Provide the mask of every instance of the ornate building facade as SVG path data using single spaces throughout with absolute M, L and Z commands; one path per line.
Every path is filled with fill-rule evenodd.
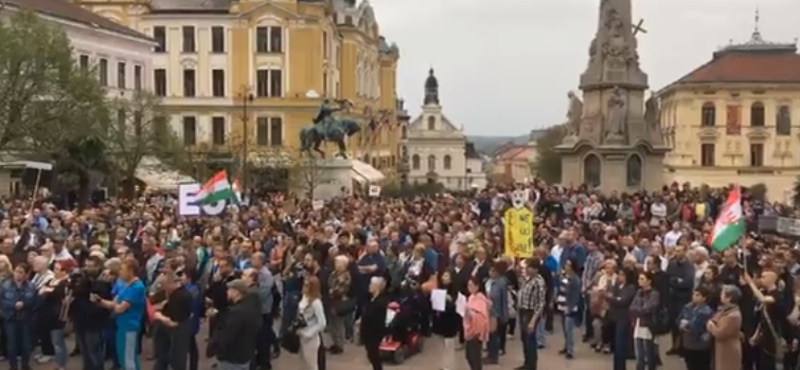
M 97 13 L 152 37 L 158 43 L 152 56 L 153 71 L 149 77 L 155 90 L 173 115 L 171 124 L 187 146 L 214 151 L 247 152 L 247 158 L 256 158 L 258 153 L 297 153 L 300 129 L 311 124 L 322 99 L 348 99 L 355 105 L 347 114 L 363 123 L 362 133 L 348 139 L 351 157 L 365 158 L 385 172 L 391 172 L 396 165 L 400 131 L 394 114 L 396 97 L 396 70 L 400 50 L 382 36 L 372 8 L 367 1 L 331 0 L 71 0 Z
M 462 129 L 457 127 L 444 115 L 439 96 L 439 84 L 432 67 L 425 82 L 425 95 L 421 114 L 408 124 L 405 147 L 409 160 L 408 182 L 412 184 L 439 183 L 449 190 L 468 190 L 474 185 L 485 186 L 485 174 L 473 173 L 475 165 L 468 169 L 467 146 L 467 141 Z
M 800 173 L 800 75 L 800 56 L 794 43 L 776 43 L 765 41 L 757 26 L 750 40 L 741 44 L 731 44 L 714 53 L 711 60 L 660 91 L 661 125 L 666 141 L 672 148 L 665 161 L 665 181 L 708 185 L 714 187 L 737 183 L 748 186 L 760 183 L 767 184 L 770 200 L 783 201 Z

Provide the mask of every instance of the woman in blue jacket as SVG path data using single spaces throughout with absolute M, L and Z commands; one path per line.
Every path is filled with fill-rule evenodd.
M 486 283 L 486 293 L 491 302 L 490 313 L 490 334 L 488 344 L 487 359 L 486 364 L 498 364 L 500 352 L 505 350 L 502 345 L 505 341 L 500 338 L 505 338 L 507 330 L 506 325 L 509 318 L 509 295 L 508 282 L 503 274 L 508 268 L 506 262 L 502 261 L 498 261 L 493 264 L 489 270 L 489 278 Z
M 24 370 L 30 370 L 30 356 L 32 351 L 31 324 L 37 293 L 33 285 L 28 281 L 29 271 L 26 265 L 21 265 L 14 268 L 13 278 L 3 282 L 1 287 L 2 295 L 0 299 L 0 311 L 3 321 L 3 327 L 6 334 L 7 357 L 11 370 L 18 370 L 20 366 Z M 17 361 L 19 356 L 21 364 Z

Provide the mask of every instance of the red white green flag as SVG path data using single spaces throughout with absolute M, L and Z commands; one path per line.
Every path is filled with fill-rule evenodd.
M 233 191 L 231 184 L 228 179 L 226 171 L 223 170 L 217 173 L 207 181 L 204 184 L 201 188 L 195 195 L 197 203 L 204 204 L 213 204 L 221 201 L 225 201 L 233 199 L 236 197 Z
M 738 186 L 729 193 L 728 198 L 720 214 L 716 220 L 710 242 L 712 248 L 718 251 L 722 251 L 734 245 L 744 234 L 746 229 L 741 201 L 741 192 Z
M 234 179 L 232 183 L 232 189 L 238 203 L 242 203 L 242 194 L 240 182 L 238 179 Z

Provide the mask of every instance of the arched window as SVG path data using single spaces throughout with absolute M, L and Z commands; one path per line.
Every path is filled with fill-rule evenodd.
M 710 102 L 705 102 L 702 107 L 701 120 L 701 125 L 704 127 L 711 127 L 715 126 L 716 120 L 716 111 L 714 103 Z
M 765 127 L 765 111 L 763 103 L 760 102 L 756 102 L 751 105 L 750 112 L 750 122 L 752 127 Z
M 434 171 L 436 168 L 436 158 L 434 155 L 430 155 L 428 158 L 428 170 L 430 171 Z
M 642 160 L 640 156 L 634 154 L 629 157 L 626 164 L 626 174 L 627 172 L 626 180 L 627 186 L 632 187 L 637 187 L 641 185 L 642 179 Z
M 443 159 L 443 166 L 445 170 L 450 170 L 452 165 L 452 160 L 450 156 L 451 155 L 445 155 Z
M 776 135 L 787 136 L 791 134 L 791 118 L 790 107 L 786 105 L 781 105 L 778 109 L 776 116 Z
M 598 156 L 593 154 L 589 154 L 584 158 L 583 165 L 583 183 L 587 185 L 593 187 L 598 187 L 601 183 L 601 162 Z
M 428 118 L 428 130 L 435 130 L 436 122 L 436 121 L 435 117 L 431 116 L 429 117 Z
M 420 168 L 421 162 L 420 156 L 416 154 L 415 153 L 412 157 L 412 169 L 417 170 L 421 169 Z

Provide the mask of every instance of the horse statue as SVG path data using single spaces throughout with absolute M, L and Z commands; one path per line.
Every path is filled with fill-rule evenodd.
M 336 156 L 347 159 L 346 151 L 347 149 L 345 142 L 346 138 L 353 135 L 361 130 L 360 126 L 355 120 L 343 118 L 344 119 L 336 119 L 331 113 L 351 108 L 352 102 L 345 100 L 338 100 L 339 107 L 332 107 L 329 101 L 325 100 L 321 106 L 320 111 L 312 126 L 304 127 L 300 132 L 301 153 L 306 153 L 313 158 L 313 151 L 319 153 L 322 158 L 325 158 L 325 152 L 319 148 L 323 142 L 333 142 L 337 144 L 339 150 Z

